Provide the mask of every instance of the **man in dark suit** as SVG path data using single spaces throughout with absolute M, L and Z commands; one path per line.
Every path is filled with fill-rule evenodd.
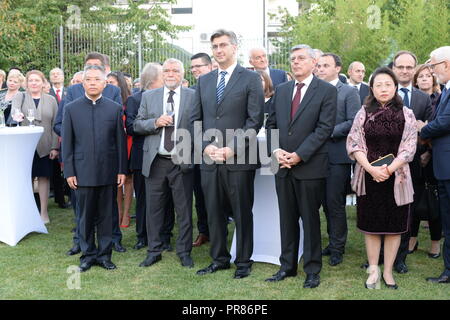
M 429 95 L 413 87 L 412 83 L 414 76 L 417 63 L 417 59 L 415 55 L 408 51 L 400 51 L 394 56 L 392 69 L 396 76 L 399 82 L 398 93 L 403 100 L 405 106 L 412 109 L 417 120 L 426 121 L 431 117 L 432 109 L 431 100 Z M 411 210 L 413 210 L 418 200 L 418 196 L 425 187 L 425 183 L 422 177 L 422 171 L 420 163 L 420 156 L 427 150 L 423 145 L 418 145 L 414 159 L 410 164 L 413 186 L 415 191 L 414 200 Z M 406 259 L 409 249 L 410 231 L 402 234 L 400 245 L 394 265 L 394 270 L 399 273 L 408 273 L 408 268 L 406 264 Z
M 450 139 L 450 134 L 449 130 L 450 126 L 450 46 L 445 46 L 434 50 L 430 55 L 431 58 L 430 65 L 440 84 L 445 85 L 432 118 L 433 120 L 426 124 L 418 120 L 418 125 L 420 130 L 420 137 L 423 139 L 431 139 L 432 151 L 433 167 L 436 179 L 438 180 L 440 211 L 443 232 L 445 240 L 443 246 L 443 250 L 444 270 L 440 276 L 427 278 L 427 281 L 434 283 L 450 283 L 450 165 L 449 161 Z
M 67 105 L 64 117 L 63 129 L 64 145 L 63 151 L 64 171 L 68 184 L 76 193 L 80 218 L 79 227 L 80 245 L 82 252 L 80 260 L 80 271 L 84 272 L 90 269 L 92 265 L 97 264 L 108 270 L 117 268 L 111 261 L 112 245 L 112 223 L 113 204 L 116 200 L 117 188 L 124 184 L 127 165 L 127 158 L 122 116 L 122 106 L 101 95 L 106 83 L 106 75 L 103 66 L 86 66 L 83 78 L 83 84 L 86 95 L 75 100 Z M 98 248 L 95 243 L 95 236 L 97 232 Z
M 199 276 L 230 268 L 230 262 L 231 256 L 227 247 L 227 208 L 231 206 L 236 227 L 237 246 L 235 263 L 237 267 L 234 278 L 240 279 L 248 276 L 251 272 L 253 245 L 253 222 L 252 211 L 254 196 L 254 184 L 255 172 L 258 166 L 255 159 L 254 163 L 250 162 L 249 145 L 252 141 L 256 144 L 256 135 L 263 122 L 264 95 L 260 78 L 258 74 L 244 68 L 237 63 L 237 38 L 233 31 L 217 30 L 211 37 L 211 42 L 213 54 L 219 65 L 218 69 L 199 78 L 192 118 L 194 129 L 200 124 L 201 132 L 196 132 L 196 136 L 202 132 L 212 133 L 202 144 L 195 144 L 196 155 L 203 155 L 203 162 L 201 166 L 201 180 L 208 217 L 211 247 L 210 254 L 214 261 L 207 267 L 196 272 Z M 248 138 L 237 138 L 235 134 L 226 133 L 227 129 L 233 132 L 240 129 L 246 133 Z
M 255 70 L 259 70 L 264 71 L 269 75 L 272 81 L 273 88 L 275 88 L 282 83 L 287 82 L 287 77 L 286 72 L 282 70 L 269 68 L 269 63 L 266 50 L 263 48 L 252 48 L 249 52 L 249 63 L 253 66 Z
M 180 154 L 179 145 L 176 138 L 180 131 L 186 130 L 190 138 L 192 133 L 190 117 L 192 112 L 195 91 L 181 86 L 185 68 L 180 60 L 170 58 L 163 63 L 163 75 L 164 87 L 148 91 L 143 94 L 141 105 L 133 125 L 135 132 L 146 136 L 143 148 L 144 152 L 142 167 L 142 173 L 145 177 L 147 206 L 146 215 L 148 243 L 148 253 L 146 258 L 139 266 L 148 267 L 161 260 L 161 254 L 163 250 L 163 242 L 160 234 L 171 195 L 175 206 L 179 228 L 179 235 L 176 246 L 176 250 L 183 267 L 193 267 L 194 264 L 190 256 L 192 245 L 192 216 L 193 174 L 192 153 L 191 142 L 187 143 L 183 137 L 182 146 L 188 148 L 187 157 L 187 161 L 177 159 Z
M 320 220 L 319 211 L 325 190 L 325 179 L 328 173 L 328 148 L 327 141 L 333 132 L 335 124 L 337 101 L 337 91 L 334 86 L 315 77 L 312 73 L 316 65 L 315 55 L 313 49 L 307 45 L 297 45 L 291 49 L 290 59 L 292 72 L 296 79 L 278 87 L 273 98 L 273 107 L 266 124 L 268 150 L 273 155 L 280 166 L 275 178 L 280 214 L 281 246 L 282 252 L 280 257 L 281 267 L 278 272 L 266 280 L 270 282 L 280 281 L 288 277 L 296 276 L 297 270 L 300 230 L 298 218 L 302 218 L 304 233 L 304 270 L 307 276 L 303 288 L 314 288 L 320 285 L 320 273 L 322 265 Z M 279 147 L 271 147 L 279 142 Z M 275 134 L 278 134 L 279 141 L 277 141 Z
M 136 198 L 136 222 L 137 242 L 133 248 L 137 250 L 144 248 L 148 245 L 146 222 L 146 198 L 145 179 L 142 173 L 143 148 L 145 136 L 134 132 L 133 125 L 137 115 L 141 102 L 143 93 L 147 90 L 151 90 L 163 87 L 162 72 L 162 66 L 158 63 L 147 63 L 144 67 L 140 76 L 141 80 L 142 89 L 138 92 L 127 99 L 125 112 L 126 116 L 126 123 L 127 133 L 133 137 L 130 159 L 130 168 L 133 172 L 133 182 Z M 164 226 L 161 231 L 161 236 L 163 237 L 164 249 L 168 251 L 172 251 L 170 244 L 170 238 L 174 223 L 174 213 L 173 202 L 170 196 L 170 204 L 167 209 Z
M 67 104 L 78 98 L 85 96 L 85 90 L 82 83 L 71 86 L 67 88 L 67 93 L 59 105 L 58 112 L 53 130 L 62 138 L 61 144 L 63 150 L 64 147 L 64 140 L 62 136 L 62 124 L 65 106 Z M 113 209 L 117 214 L 113 214 L 113 240 L 114 244 L 113 248 L 118 252 L 125 252 L 126 250 L 121 244 L 122 235 L 119 226 L 118 208 L 117 203 L 113 204 Z M 71 194 L 71 200 L 75 215 L 76 223 L 76 227 L 73 239 L 73 246 L 67 253 L 67 255 L 71 255 L 78 254 L 80 251 L 78 229 L 79 216 L 77 212 L 77 205 L 76 196 L 73 191 Z M 107 84 L 102 93 L 102 96 L 106 97 L 122 105 L 122 101 L 121 97 L 120 88 Z M 105 57 L 102 53 L 92 52 L 85 56 L 85 66 L 95 65 L 104 67 L 105 61 Z
M 201 187 L 201 180 L 200 165 L 195 163 L 194 168 L 194 188 L 195 202 L 197 217 L 197 226 L 199 234 L 193 243 L 193 247 L 198 247 L 209 241 L 209 233 L 207 215 L 203 191 Z M 209 55 L 205 53 L 197 53 L 191 57 L 191 71 L 195 79 L 198 80 L 200 76 L 204 75 L 212 71 L 212 64 L 211 59 Z M 197 84 L 190 87 L 195 90 L 197 86 Z
M 352 161 L 348 157 L 346 149 L 346 138 L 352 126 L 355 115 L 361 107 L 360 98 L 356 89 L 348 85 L 343 84 L 338 77 L 342 67 L 342 62 L 340 57 L 332 53 L 325 53 L 318 59 L 317 68 L 317 77 L 335 86 L 337 90 L 337 101 L 336 120 L 332 135 L 327 141 L 329 160 L 329 173 L 326 180 L 326 190 L 323 205 L 324 210 L 327 220 L 327 229 L 329 237 L 329 245 L 323 250 L 323 254 L 330 256 L 329 263 L 332 267 L 342 263 L 348 231 L 347 225 L 346 204 L 347 187 L 350 182 Z
M 52 160 L 53 166 L 53 170 L 51 179 L 51 183 L 53 187 L 54 197 L 55 201 L 60 208 L 65 208 L 69 207 L 65 200 L 65 181 L 62 176 L 61 171 L 60 157 L 57 159 Z M 59 68 L 54 68 L 49 72 L 49 76 L 51 87 L 48 94 L 52 95 L 58 103 L 58 107 L 62 100 L 66 94 L 66 89 L 64 86 L 64 72 Z
M 357 88 L 359 93 L 361 103 L 363 106 L 365 98 L 369 95 L 369 86 L 364 83 L 365 70 L 365 66 L 360 62 L 358 61 L 354 61 L 349 65 L 348 70 L 349 81 L 348 84 Z

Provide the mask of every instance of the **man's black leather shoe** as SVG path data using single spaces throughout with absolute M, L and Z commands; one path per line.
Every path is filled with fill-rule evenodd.
M 110 261 L 106 260 L 102 261 L 98 261 L 97 264 L 97 265 L 107 270 L 112 270 L 117 268 L 115 264 Z
M 331 252 L 328 245 L 327 247 L 322 250 L 322 256 L 330 256 L 331 254 Z
M 343 262 L 343 255 L 339 253 L 332 253 L 329 260 L 329 265 L 332 266 L 336 266 Z
M 446 275 L 443 274 L 436 278 L 430 277 L 429 276 L 426 280 L 429 282 L 434 283 L 450 283 L 450 277 Z
M 115 252 L 119 252 L 121 253 L 126 252 L 126 249 L 119 243 L 113 243 L 113 250 L 117 251 Z
M 71 255 L 75 255 L 81 252 L 81 250 L 79 245 L 74 245 L 70 250 L 66 252 L 66 255 L 73 256 Z
M 147 267 L 152 265 L 156 263 L 161 260 L 161 255 L 157 255 L 159 256 L 147 256 L 147 258 L 138 266 L 143 267 Z
M 320 284 L 320 276 L 317 274 L 308 274 L 304 283 L 303 288 L 314 288 L 319 286 Z
M 181 264 L 183 267 L 187 267 L 192 268 L 194 265 L 194 263 L 192 259 L 189 255 L 185 255 L 185 256 L 180 257 Z
M 198 270 L 196 273 L 198 275 L 204 275 L 210 273 L 214 273 L 219 270 L 223 270 L 231 268 L 229 264 L 227 264 L 220 266 L 214 263 L 212 263 L 207 267 L 203 269 Z
M 133 248 L 136 250 L 139 250 L 147 246 L 147 245 L 148 244 L 143 241 L 138 241 Z
M 265 281 L 268 282 L 277 282 L 283 280 L 288 277 L 292 277 L 296 276 L 296 273 L 288 273 L 284 271 L 279 271 L 271 277 L 266 279 Z
M 89 270 L 92 266 L 95 263 L 93 262 L 84 262 L 80 264 L 79 268 L 80 272 L 85 272 Z
M 234 279 L 241 279 L 246 277 L 249 276 L 251 271 L 251 267 L 238 267 L 234 275 Z
M 408 272 L 408 268 L 406 264 L 404 263 L 406 262 L 399 262 L 395 264 L 394 265 L 394 269 L 397 273 L 402 274 L 404 274 Z

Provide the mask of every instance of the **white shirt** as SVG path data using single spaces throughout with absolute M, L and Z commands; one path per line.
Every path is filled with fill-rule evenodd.
M 450 79 L 446 84 L 445 86 L 448 91 L 450 88 Z
M 218 76 L 216 88 L 218 86 L 221 78 L 222 77 L 220 73 L 222 71 L 226 71 L 227 73 L 225 76 L 225 88 L 233 72 L 237 65 L 237 61 L 229 67 L 225 70 L 224 70 L 219 67 L 218 70 Z
M 339 82 L 339 78 L 337 78 L 329 82 L 331 84 L 336 87 L 337 83 Z
M 304 85 L 301 90 L 301 95 L 300 104 L 305 95 L 307 90 L 310 85 L 312 80 L 313 80 L 313 74 L 312 74 L 309 76 L 300 83 L 302 83 L 304 84 Z M 298 82 L 300 81 L 295 80 L 294 91 L 293 89 L 292 101 L 294 98 L 297 90 L 296 88 L 297 84 L 301 82 Z
M 172 90 L 176 93 L 173 95 L 174 105 L 174 137 L 176 137 L 177 130 L 177 126 L 176 125 L 178 120 L 179 112 L 180 101 L 181 85 L 174 90 Z M 164 147 L 164 143 L 165 127 L 162 128 L 162 129 L 160 145 L 158 151 L 159 154 L 169 156 L 174 154 L 175 152 L 175 148 L 170 152 L 166 151 Z M 167 101 L 169 96 L 169 92 L 172 91 L 166 87 L 164 87 L 163 99 L 163 103 L 164 113 L 165 115 L 167 113 L 165 107 L 166 109 Z
M 411 104 L 411 100 L 412 88 L 412 84 L 408 85 L 410 86 L 405 87 L 399 84 L 398 89 L 398 93 L 402 99 L 402 100 L 404 99 L 404 95 L 405 95 L 403 91 L 401 91 L 401 88 L 407 88 L 409 90 L 408 95 L 408 99 L 410 106 Z

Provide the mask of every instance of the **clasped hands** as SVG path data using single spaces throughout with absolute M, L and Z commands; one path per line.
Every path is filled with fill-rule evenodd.
M 71 189 L 76 190 L 78 185 L 76 176 L 71 176 L 73 177 L 69 177 L 66 179 L 68 184 Z M 124 174 L 118 174 L 117 177 L 117 187 L 119 188 L 123 186 L 125 182 L 126 178 L 126 175 Z
M 390 176 L 391 171 L 389 170 L 387 165 L 385 164 L 381 166 L 371 166 L 368 172 L 373 178 L 373 180 L 379 183 L 379 182 L 383 182 L 387 180 Z
M 214 161 L 223 162 L 230 158 L 234 156 L 234 153 L 232 149 L 228 147 L 218 148 L 217 146 L 213 145 L 209 145 L 204 149 L 204 153 L 208 156 Z
M 275 150 L 274 154 L 280 166 L 280 168 L 286 168 L 290 169 L 291 167 L 296 165 L 301 162 L 301 158 L 294 152 L 290 153 L 282 149 L 280 149 L 276 151 Z

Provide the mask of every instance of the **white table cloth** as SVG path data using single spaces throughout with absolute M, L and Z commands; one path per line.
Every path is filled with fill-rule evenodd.
M 258 262 L 263 262 L 280 265 L 279 258 L 281 254 L 281 244 L 280 225 L 278 201 L 275 186 L 275 178 L 273 174 L 268 174 L 270 170 L 268 165 L 264 165 L 256 171 L 254 200 L 253 211 L 254 235 L 254 246 L 252 260 Z M 264 130 L 261 130 L 258 136 L 258 141 L 260 148 L 263 147 L 262 152 L 266 151 L 265 142 L 266 140 Z M 303 252 L 303 229 L 301 219 L 299 221 L 300 229 L 299 262 Z M 230 252 L 232 256 L 232 261 L 234 261 L 236 254 L 236 233 L 234 233 L 233 240 Z
M 31 173 L 33 157 L 38 142 L 44 130 L 42 127 L 8 127 L 4 128 L 0 128 L 0 241 L 5 243 L 11 246 L 15 246 L 24 236 L 31 232 L 48 233 L 46 228 L 41 218 L 34 199 L 31 180 Z

